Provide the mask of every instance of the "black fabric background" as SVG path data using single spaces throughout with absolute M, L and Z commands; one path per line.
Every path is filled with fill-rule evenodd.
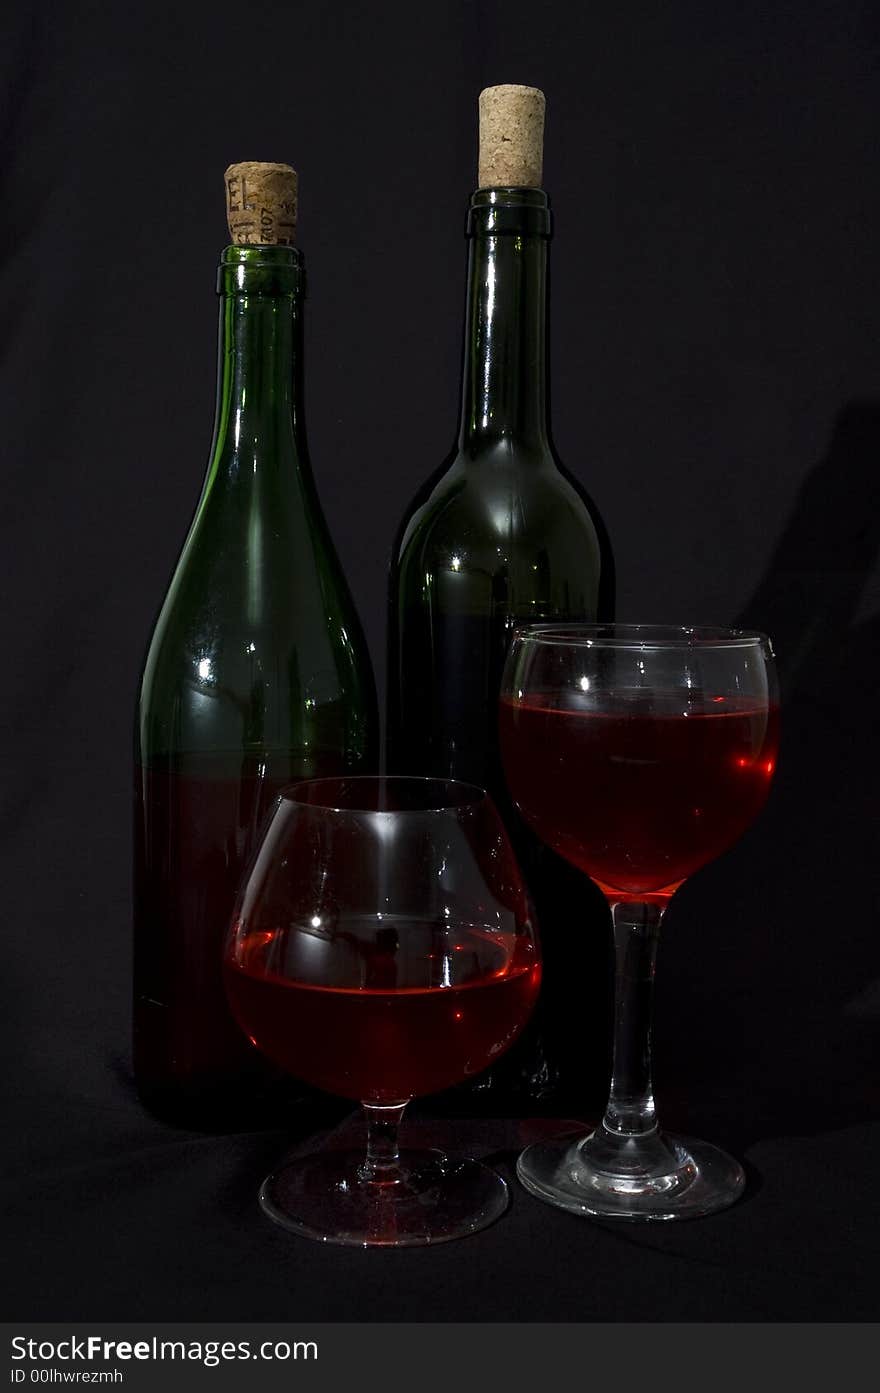
M 876 712 L 880 639 L 880 397 L 876 142 L 880 19 L 870 3 L 647 3 L 280 4 L 111 4 L 73 0 L 7 10 L 0 49 L 3 543 L 2 817 L 4 1093 L 7 1318 L 839 1320 L 877 1315 L 880 965 L 877 926 Z M 455 424 L 463 294 L 463 214 L 474 179 L 477 91 L 511 79 L 543 86 L 548 96 L 546 182 L 554 204 L 552 371 L 556 445 L 599 504 L 616 547 L 620 619 L 751 623 L 775 636 L 785 689 L 784 751 L 768 812 L 735 850 L 684 887 L 670 912 L 658 979 L 658 1096 L 666 1117 L 733 1147 L 750 1166 L 749 1198 L 731 1212 L 697 1224 L 622 1231 L 556 1214 L 517 1191 L 510 1216 L 484 1235 L 431 1252 L 367 1254 L 318 1249 L 274 1229 L 255 1212 L 254 1189 L 287 1133 L 210 1138 L 149 1120 L 134 1100 L 128 1064 L 130 741 L 135 687 L 146 640 L 199 491 L 211 432 L 215 351 L 214 265 L 224 241 L 222 169 L 239 158 L 289 159 L 301 173 L 301 241 L 309 267 L 307 407 L 318 486 L 382 676 L 386 557 L 402 508 L 447 450 Z M 522 1130 L 491 1125 L 458 1138 L 509 1166 Z

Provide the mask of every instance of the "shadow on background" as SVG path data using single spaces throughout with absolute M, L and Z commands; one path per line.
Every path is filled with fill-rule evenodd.
M 777 655 L 782 693 L 782 742 L 778 772 L 767 809 L 737 849 L 683 888 L 670 914 L 670 928 L 658 974 L 658 1086 L 662 1102 L 665 1076 L 671 1084 L 670 1108 L 682 1121 L 717 1112 L 729 1129 L 732 1116 L 740 1119 L 725 1139 L 740 1150 L 758 1137 L 827 1131 L 880 1113 L 880 950 L 877 786 L 880 737 L 880 614 L 858 623 L 855 618 L 880 550 L 880 500 L 876 480 L 880 456 L 880 403 L 856 400 L 843 408 L 835 422 L 828 452 L 810 472 L 772 561 L 738 622 L 770 633 Z M 677 1082 L 687 1107 L 675 1107 Z

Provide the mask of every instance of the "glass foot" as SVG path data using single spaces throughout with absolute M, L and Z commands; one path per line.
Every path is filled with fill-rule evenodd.
M 402 1151 L 403 1179 L 384 1183 L 365 1182 L 360 1175 L 364 1152 L 330 1152 L 310 1155 L 285 1165 L 265 1179 L 259 1197 L 261 1207 L 273 1221 L 304 1237 L 325 1242 L 364 1247 L 416 1246 L 440 1243 L 462 1237 L 488 1226 L 506 1210 L 509 1198 L 507 1185 L 495 1172 L 471 1160 L 451 1160 L 439 1151 Z
M 527 1190 L 548 1203 L 575 1213 L 632 1220 L 667 1220 L 700 1217 L 733 1204 L 745 1186 L 744 1170 L 735 1159 L 707 1142 L 657 1133 L 636 1137 L 619 1137 L 600 1125 L 589 1137 L 533 1144 L 519 1156 L 516 1175 Z

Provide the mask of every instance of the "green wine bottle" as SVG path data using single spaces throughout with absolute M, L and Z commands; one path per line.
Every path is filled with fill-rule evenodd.
M 469 255 L 462 399 L 457 443 L 451 456 L 417 495 L 400 528 L 392 559 L 390 582 L 388 690 L 388 771 L 458 777 L 489 788 L 506 818 L 539 912 L 545 960 L 545 984 L 536 1022 L 491 1080 L 492 1088 L 515 1092 L 536 1100 L 557 1094 L 563 1079 L 574 974 L 583 995 L 585 978 L 605 971 L 605 908 L 598 896 L 584 903 L 590 891 L 522 825 L 510 805 L 499 758 L 497 695 L 512 630 L 520 622 L 605 620 L 613 607 L 613 562 L 599 514 L 579 483 L 561 467 L 551 441 L 547 404 L 546 295 L 550 211 L 541 183 L 544 98 L 535 88 L 503 86 L 485 90 L 480 97 L 480 186 L 471 198 L 467 224 Z M 597 1089 L 604 1088 L 605 1048 L 598 1044 Z M 602 919 L 598 938 L 573 919 Z M 583 1061 L 579 1050 L 572 1072 L 580 1078 Z
M 221 953 L 239 882 L 279 788 L 303 777 L 374 770 L 378 755 L 375 687 L 364 638 L 320 508 L 308 460 L 301 413 L 303 260 L 293 243 L 297 177 L 291 167 L 253 163 L 226 170 L 227 203 L 233 244 L 222 253 L 218 276 L 220 307 L 218 391 L 214 440 L 202 495 L 149 646 L 136 716 L 134 1065 L 140 1095 L 155 1109 L 196 1123 L 257 1112 L 268 1083 L 268 1067 L 231 1018 L 221 982 Z

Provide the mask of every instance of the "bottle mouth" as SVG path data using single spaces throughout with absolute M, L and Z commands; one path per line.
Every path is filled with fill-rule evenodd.
M 549 199 L 545 190 L 536 188 L 515 186 L 479 187 L 471 195 L 470 206 L 507 206 L 549 208 Z
M 550 237 L 552 228 L 548 195 L 543 189 L 512 187 L 479 188 L 472 193 L 469 205 L 466 231 L 468 236 L 507 235 Z
M 217 277 L 217 293 L 223 295 L 281 295 L 299 292 L 304 289 L 304 264 L 302 254 L 298 248 L 284 245 L 229 245 L 221 253 Z
M 221 255 L 221 265 L 262 265 L 285 266 L 301 264 L 302 254 L 298 248 L 287 245 L 262 245 L 258 244 L 248 245 L 234 244 L 225 247 Z

